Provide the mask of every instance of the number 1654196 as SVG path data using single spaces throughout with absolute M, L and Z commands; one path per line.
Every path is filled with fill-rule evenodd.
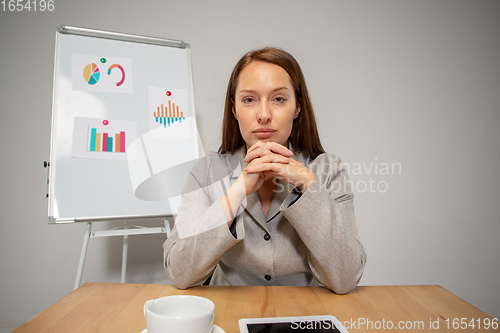
M 55 7 L 54 0 L 3 0 L 0 2 L 2 11 L 18 12 L 35 11 L 54 11 Z
M 451 319 L 449 318 L 445 320 L 447 324 L 447 329 L 453 328 L 454 330 L 463 329 L 489 329 L 491 328 L 496 330 L 499 326 L 498 318 L 485 318 L 481 319 L 479 318 L 475 319 L 463 318 L 457 318 Z

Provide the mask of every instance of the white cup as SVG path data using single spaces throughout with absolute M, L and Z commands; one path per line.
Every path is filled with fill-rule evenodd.
M 144 312 L 148 333 L 210 333 L 213 325 L 215 304 L 210 300 L 202 297 L 186 295 L 178 295 L 174 296 L 169 296 L 147 301 L 144 306 Z

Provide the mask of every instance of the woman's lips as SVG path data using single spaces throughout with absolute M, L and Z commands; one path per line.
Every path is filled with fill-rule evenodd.
M 252 132 L 254 133 L 254 134 L 257 138 L 262 139 L 267 139 L 274 135 L 276 132 L 276 130 L 270 129 L 258 129 Z

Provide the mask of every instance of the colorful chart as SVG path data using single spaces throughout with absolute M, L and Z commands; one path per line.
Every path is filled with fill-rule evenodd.
M 185 119 L 183 112 L 179 112 L 179 106 L 169 100 L 168 103 L 168 107 L 164 106 L 162 103 L 160 108 L 160 106 L 157 107 L 157 111 L 152 113 L 156 121 L 156 122 L 164 125 L 164 127 L 170 126 L 171 123 L 177 122 L 181 123 L 183 119 Z
M 118 64 L 114 64 L 110 66 L 108 70 L 108 75 L 111 75 L 111 71 L 115 68 L 118 68 L 121 72 L 122 76 L 120 81 L 116 82 L 116 86 L 120 86 L 124 83 L 125 79 L 125 72 L 123 68 L 123 67 Z
M 96 84 L 99 80 L 100 76 L 100 72 L 98 66 L 94 63 L 90 63 L 85 66 L 85 67 L 83 71 L 83 75 L 85 82 L 86 82 L 90 85 L 92 85 Z
M 125 132 L 121 131 L 113 136 L 106 133 L 98 133 L 96 128 L 90 128 L 88 147 L 89 147 L 89 151 L 102 152 L 125 152 Z

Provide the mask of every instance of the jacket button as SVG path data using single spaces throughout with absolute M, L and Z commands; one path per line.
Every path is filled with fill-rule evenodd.
M 264 238 L 267 242 L 268 241 L 272 238 L 271 237 L 267 232 L 264 236 Z
M 272 279 L 270 275 L 265 275 L 264 278 L 268 281 L 270 281 Z

